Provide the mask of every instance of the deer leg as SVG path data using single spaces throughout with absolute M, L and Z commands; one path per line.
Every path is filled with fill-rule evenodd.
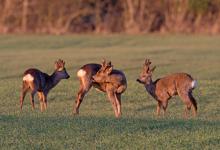
M 166 101 L 162 103 L 162 106 L 164 111 L 163 112 L 163 116 L 165 116 L 167 107 L 168 106 L 168 102 Z
M 31 91 L 31 95 L 30 97 L 32 108 L 33 111 L 35 107 L 34 104 L 34 95 L 35 95 L 37 91 L 35 89 L 34 82 L 29 82 L 29 84 Z
M 161 102 L 159 100 L 158 102 L 156 111 L 156 115 L 159 116 L 160 114 L 160 109 L 162 106 Z
M 45 111 L 47 108 L 47 98 L 45 96 L 44 107 Z
M 83 99 L 88 91 L 89 91 L 92 85 L 89 81 L 91 80 L 87 79 L 89 80 L 83 79 L 80 78 L 80 88 L 78 93 L 77 98 L 75 102 L 74 114 L 79 114 L 79 108 L 83 100 Z
M 189 115 L 189 112 L 191 108 L 191 104 L 189 103 L 190 102 L 186 103 L 185 109 L 184 118 L 186 118 L 187 119 Z
M 192 90 L 190 93 L 189 91 L 189 96 L 191 103 L 192 101 L 193 111 L 193 116 L 195 117 L 197 114 L 197 103 L 195 99 L 192 94 Z
M 186 105 L 185 108 L 184 118 L 188 118 L 188 114 L 190 109 L 191 109 L 192 103 L 188 94 L 189 93 L 184 93 L 186 92 L 182 93 L 179 93 L 179 95 L 185 104 Z
M 76 107 L 75 105 L 75 112 L 73 113 L 78 114 L 79 114 L 79 108 L 86 94 L 89 90 L 85 89 L 83 89 L 83 88 L 79 90 L 76 102 L 75 103 Z
M 20 110 L 22 110 L 23 104 L 24 99 L 26 95 L 29 88 L 27 85 L 26 86 L 24 82 L 23 82 L 21 95 L 20 98 Z
M 43 101 L 40 101 L 40 109 L 42 113 L 44 109 L 43 102 Z
M 121 112 L 121 94 L 115 94 L 116 102 L 117 106 L 117 110 L 119 117 L 120 117 L 122 113 Z
M 32 91 L 30 97 L 32 108 L 33 111 L 35 109 L 34 102 L 34 95 L 37 93 L 34 91 Z
M 117 102 L 116 101 L 118 100 L 116 100 L 114 92 L 110 91 L 108 91 L 107 94 L 109 99 L 112 104 L 113 110 L 114 108 L 115 117 L 118 118 L 119 118 L 119 116 L 117 106 Z
M 42 98 L 44 110 L 48 109 L 47 108 L 47 98 L 43 92 L 42 94 Z
M 43 103 L 43 93 L 42 92 L 38 92 L 38 95 L 40 103 L 40 109 L 42 113 L 44 108 Z
M 84 97 L 88 91 L 84 90 L 85 89 L 80 89 L 77 96 L 77 100 L 75 102 L 75 107 L 74 111 L 76 111 L 73 113 L 78 114 L 79 114 L 79 108 L 82 102 Z
M 22 110 L 24 98 L 25 98 L 27 91 L 22 91 L 20 99 L 20 110 Z

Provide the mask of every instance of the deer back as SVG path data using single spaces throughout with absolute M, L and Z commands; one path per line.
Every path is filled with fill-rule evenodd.
M 88 79 L 92 80 L 92 76 L 96 74 L 99 70 L 101 67 L 101 65 L 100 64 L 96 64 L 90 63 L 92 64 L 87 64 L 83 66 L 78 70 L 77 75 L 79 77 L 83 77 L 81 78 L 85 77 L 90 78 Z
M 166 88 L 167 93 L 169 93 L 171 95 L 176 95 L 178 91 L 188 92 L 189 90 L 194 88 L 193 81 L 194 81 L 192 77 L 189 74 L 185 73 L 175 73 L 164 77 L 160 79 L 156 82 L 155 81 L 156 89 L 156 93 L 158 94 L 165 90 Z
M 126 90 L 127 86 L 127 81 L 125 75 L 122 71 L 117 70 L 113 70 L 111 74 L 109 76 L 106 81 L 108 86 L 108 83 L 110 87 L 111 85 L 113 89 L 118 93 L 122 93 Z
M 87 64 L 83 66 L 78 70 L 77 75 L 80 81 L 80 86 L 84 91 L 88 91 L 91 86 L 94 86 L 95 88 L 100 90 L 103 91 L 101 87 L 98 83 L 94 82 L 92 77 L 98 72 L 101 67 L 101 65 L 100 64 L 96 64 L 90 63 L 91 64 Z
M 49 75 L 40 71 L 40 70 L 34 68 L 30 68 L 32 69 L 29 69 L 24 72 L 23 81 L 27 82 L 31 83 L 30 82 L 34 84 L 34 87 L 36 91 L 42 91 L 45 87 L 47 82 L 49 82 Z
M 127 83 L 125 75 L 122 71 L 118 70 L 114 70 L 116 69 L 112 70 L 112 71 L 106 79 L 106 82 L 109 83 L 120 85 L 126 85 Z

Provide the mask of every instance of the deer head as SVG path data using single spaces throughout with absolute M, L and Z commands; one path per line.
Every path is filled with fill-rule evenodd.
M 60 79 L 68 79 L 70 77 L 65 68 L 65 62 L 63 60 L 59 59 L 58 61 L 55 61 L 55 72 L 54 72 L 57 78 Z
M 104 61 L 103 59 L 103 62 L 102 62 L 100 70 L 93 76 L 93 80 L 96 82 L 100 82 L 101 83 L 105 82 L 108 76 L 112 71 L 113 69 L 113 65 L 112 65 L 110 60 L 107 64 L 105 59 Z
M 151 63 L 149 59 L 146 59 L 143 66 L 142 73 L 141 71 L 140 76 L 137 80 L 137 82 L 141 83 L 142 84 L 150 84 L 152 81 L 152 72 L 155 70 L 156 66 L 155 66 L 152 68 L 150 67 Z

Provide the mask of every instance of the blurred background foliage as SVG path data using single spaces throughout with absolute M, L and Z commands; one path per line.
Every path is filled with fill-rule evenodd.
M 150 33 L 154 32 L 161 33 L 201 33 L 216 34 L 220 33 L 220 17 L 219 12 L 220 4 L 220 0 L 142 0 L 61 0 L 0 0 L 0 33 L 33 33 L 58 34 L 81 33 L 96 33 L 100 34 L 123 33 L 135 34 L 142 33 Z

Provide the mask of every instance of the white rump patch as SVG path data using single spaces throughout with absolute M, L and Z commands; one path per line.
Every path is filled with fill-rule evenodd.
M 80 69 L 77 73 L 78 78 L 79 77 L 82 77 L 86 75 L 86 71 L 82 69 Z
M 33 81 L 34 79 L 34 77 L 32 75 L 28 74 L 23 77 L 23 81 Z
M 197 81 L 195 80 L 193 80 L 191 84 L 192 88 L 198 87 L 197 86 Z

